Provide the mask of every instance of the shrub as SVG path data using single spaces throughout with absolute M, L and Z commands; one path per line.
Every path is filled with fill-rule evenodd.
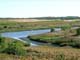
M 26 53 L 27 52 L 23 49 L 24 45 L 18 41 L 14 41 L 13 43 L 8 44 L 8 46 L 5 50 L 4 52 L 9 54 L 18 55 L 25 55 Z
M 72 27 L 68 25 L 64 26 L 62 26 L 61 29 L 63 30 L 70 29 Z
M 5 40 L 5 38 L 0 36 L 0 52 L 4 51 L 7 47 L 8 46 Z
M 28 43 L 24 43 L 20 41 L 8 38 L 5 38 L 0 36 L 0 53 L 4 53 L 16 55 L 26 55 L 26 52 L 24 48 L 25 47 L 30 45 Z
M 7 28 L 7 26 L 2 27 L 5 28 Z
M 80 35 L 80 29 L 79 27 L 76 31 L 76 35 Z
M 51 28 L 50 32 L 54 32 L 54 30 L 55 29 Z

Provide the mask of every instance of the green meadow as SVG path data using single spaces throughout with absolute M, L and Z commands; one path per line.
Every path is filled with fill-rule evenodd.
M 27 30 L 31 30 L 42 29 L 46 29 L 51 28 L 49 29 L 56 27 L 63 27 L 67 26 L 65 27 L 70 26 L 80 26 L 80 22 L 78 21 L 70 21 L 72 22 L 66 21 L 61 21 L 63 20 L 58 21 L 54 20 L 55 21 L 51 20 L 47 21 L 49 20 L 46 21 L 42 21 L 30 22 L 29 21 L 27 22 L 22 22 L 22 21 L 20 22 L 12 21 L 16 19 L 10 20 L 3 19 L 5 20 L 0 20 L 0 32 L 8 32 L 12 31 L 10 32 L 14 31 L 18 31 Z M 19 20 L 19 19 L 18 18 L 18 20 Z

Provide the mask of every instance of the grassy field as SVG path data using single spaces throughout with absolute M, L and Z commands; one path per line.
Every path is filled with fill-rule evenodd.
M 43 46 L 45 47 L 41 46 L 42 47 L 32 47 L 28 48 L 32 51 L 35 51 L 38 55 L 35 54 L 31 56 L 35 57 L 35 55 L 38 57 L 33 59 L 37 60 L 37 58 L 41 60 L 41 59 L 44 60 L 79 60 L 80 58 L 80 52 L 79 54 L 80 50 L 80 49 L 77 49 L 65 47 L 59 48 L 61 47 L 51 47 Z
M 53 47 L 43 46 L 39 46 L 37 47 L 28 47 L 25 49 L 29 52 L 27 52 L 27 56 L 20 56 L 12 55 L 4 54 L 0 54 L 0 60 L 80 60 L 80 49 L 76 49 L 67 47 Z
M 50 21 L 52 20 L 46 21 L 41 21 L 29 22 L 31 21 L 25 22 L 17 22 L 13 20 L 0 20 L 0 32 L 5 32 L 12 31 L 16 31 L 29 30 L 42 29 L 51 28 L 65 26 L 73 26 L 77 25 L 80 26 L 80 22 L 78 21 Z

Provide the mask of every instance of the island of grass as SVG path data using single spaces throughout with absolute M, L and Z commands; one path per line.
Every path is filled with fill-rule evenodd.
M 29 39 L 35 41 L 39 42 L 50 43 L 54 45 L 65 46 L 69 46 L 73 47 L 80 48 L 80 37 L 79 39 L 80 35 L 80 28 L 76 29 L 73 29 L 75 30 L 70 29 L 62 31 L 56 32 L 51 32 L 43 34 L 36 35 L 28 36 Z

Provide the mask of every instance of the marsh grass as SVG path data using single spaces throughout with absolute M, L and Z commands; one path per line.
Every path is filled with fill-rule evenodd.
M 76 49 L 68 47 L 53 47 L 43 46 L 40 46 L 36 47 L 28 47 L 25 49 L 30 51 L 27 53 L 27 56 L 20 56 L 12 55 L 4 54 L 0 54 L 0 60 L 80 60 L 80 49 Z
M 78 21 L 66 22 L 68 21 L 43 21 L 29 22 L 19 22 L 7 20 L 0 20 L 0 32 L 7 32 L 12 31 L 16 31 L 29 30 L 42 29 L 52 28 L 57 27 L 64 27 L 62 28 L 66 27 L 69 28 L 67 27 L 78 25 L 76 26 L 80 26 L 80 22 Z

